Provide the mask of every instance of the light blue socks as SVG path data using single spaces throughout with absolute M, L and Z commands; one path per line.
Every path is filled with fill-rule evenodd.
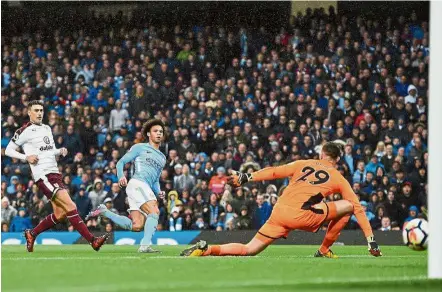
M 151 240 L 157 228 L 159 218 L 159 214 L 148 214 L 146 220 L 144 227 L 144 236 L 142 239 L 140 244 L 143 246 L 144 245 L 149 245 L 151 244 Z
M 147 214 L 146 221 L 144 227 L 144 236 L 141 241 L 141 245 L 151 245 L 151 240 L 157 228 L 159 218 L 159 214 Z M 102 214 L 106 217 L 122 228 L 128 230 L 132 230 L 132 222 L 129 218 L 124 216 L 118 215 L 108 210 L 107 210 Z
M 119 215 L 112 212 L 108 210 L 106 210 L 103 214 L 105 217 L 109 219 L 122 228 L 128 230 L 132 230 L 132 221 L 128 217 Z

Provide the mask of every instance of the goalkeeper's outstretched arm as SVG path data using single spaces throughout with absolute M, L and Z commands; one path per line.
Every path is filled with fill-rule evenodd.
M 228 181 L 231 184 L 235 186 L 239 186 L 252 181 L 260 181 L 273 180 L 281 178 L 291 177 L 295 172 L 298 164 L 297 162 L 293 162 L 288 164 L 280 166 L 274 167 L 268 167 L 258 171 L 251 173 L 241 173 L 236 171 L 232 171 L 231 175 Z
M 274 167 L 268 167 L 258 171 L 254 172 L 251 174 L 252 178 L 252 181 L 258 181 L 273 180 L 282 178 L 291 177 L 295 172 L 297 165 L 296 161 L 288 164 L 280 166 Z

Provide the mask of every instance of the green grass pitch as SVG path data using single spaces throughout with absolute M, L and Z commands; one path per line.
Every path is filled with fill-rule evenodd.
M 185 258 L 177 256 L 184 246 L 159 246 L 162 254 L 137 254 L 137 246 L 121 246 L 105 245 L 100 252 L 96 252 L 86 245 L 44 246 L 36 245 L 34 253 L 27 253 L 24 246 L 2 246 L 2 291 L 86 292 L 91 291 L 115 292 L 120 291 L 311 291 L 414 291 L 441 291 L 442 281 L 430 281 L 426 279 L 427 269 L 427 252 L 415 252 L 405 247 L 383 246 L 383 258 L 375 258 L 369 255 L 365 246 L 338 246 L 333 248 L 339 259 L 312 258 L 318 246 L 272 246 L 256 257 L 219 257 Z

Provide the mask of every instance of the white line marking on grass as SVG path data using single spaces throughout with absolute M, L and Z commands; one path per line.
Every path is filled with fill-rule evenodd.
M 278 286 L 288 285 L 291 286 L 328 284 L 369 283 L 379 282 L 383 283 L 392 282 L 403 282 L 419 280 L 428 280 L 427 276 L 423 275 L 417 275 L 413 276 L 376 277 L 356 278 L 323 278 L 292 280 L 278 280 L 262 279 L 249 281 L 245 280 L 240 280 L 234 281 L 230 280 L 218 281 L 211 281 L 210 284 L 206 283 L 200 284 L 188 281 L 184 282 L 167 282 L 163 283 L 153 282 L 149 282 L 148 290 L 174 290 L 178 289 L 181 291 L 185 290 L 198 291 L 206 291 L 212 289 L 234 289 L 261 286 L 270 286 L 274 288 Z M 45 292 L 76 292 L 81 291 L 96 292 L 100 292 L 104 291 L 109 292 L 128 291 L 132 290 L 137 291 L 144 291 L 146 288 L 146 281 L 138 282 L 125 283 L 124 288 L 113 285 L 97 285 L 93 286 L 89 285 L 85 286 L 66 287 L 66 286 L 59 287 L 49 286 L 45 288 Z M 14 289 L 10 292 L 30 292 L 36 290 L 30 289 Z
M 32 261 L 45 260 L 49 261 L 54 260 L 54 261 L 61 260 L 108 260 L 124 259 L 131 260 L 156 259 L 188 259 L 188 257 L 176 256 L 151 256 L 147 255 L 133 256 L 107 256 L 108 254 L 103 254 L 103 256 L 99 255 L 92 257 L 74 257 L 76 256 L 68 257 L 16 257 L 6 258 L 2 257 L 1 261 L 23 261 L 30 260 Z M 237 258 L 235 259 L 270 259 L 268 258 L 277 259 L 308 259 L 315 258 L 312 256 L 294 256 L 296 255 L 288 256 L 267 256 L 248 256 L 244 257 L 236 256 L 224 256 L 220 257 L 210 256 L 203 258 L 216 260 Z M 425 253 L 420 255 L 385 255 L 380 258 L 425 258 Z M 368 258 L 374 258 L 369 255 L 343 255 L 338 258 Z M 197 258 L 196 256 L 191 258 Z
M 87 260 L 108 259 L 138 259 L 136 260 L 144 258 L 142 257 L 129 256 L 109 257 L 102 257 L 99 256 L 95 257 L 22 257 L 6 258 L 2 258 L 2 261 L 6 261 L 11 260 L 11 261 L 16 260 L 24 261 L 29 260 L 37 260 L 35 261 L 42 260 Z

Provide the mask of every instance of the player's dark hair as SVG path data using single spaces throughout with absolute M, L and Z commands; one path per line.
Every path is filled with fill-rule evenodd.
M 163 122 L 161 120 L 157 119 L 152 119 L 143 124 L 142 133 L 143 137 L 147 140 L 149 140 L 147 135 L 150 131 L 153 126 L 161 126 L 165 136 L 165 126 Z
M 44 102 L 40 100 L 33 100 L 29 102 L 28 105 L 28 109 L 30 109 L 33 107 L 31 106 L 38 105 L 45 107 L 44 106 Z
M 342 145 L 332 142 L 328 142 L 323 145 L 322 150 L 326 155 L 335 160 L 339 158 L 341 155 L 342 149 Z

